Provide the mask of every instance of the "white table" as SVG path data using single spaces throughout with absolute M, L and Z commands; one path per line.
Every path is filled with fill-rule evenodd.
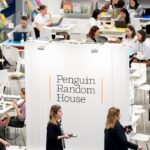
M 7 150 L 26 150 L 26 147 L 24 146 L 10 146 L 5 149 Z
M 61 32 L 68 32 L 68 33 L 73 29 L 75 25 L 73 24 L 67 24 L 63 23 L 58 26 L 50 27 L 48 27 L 46 26 L 41 29 L 40 33 L 40 37 L 48 37 L 49 38 L 50 37 L 52 33 Z
M 101 33 L 102 31 L 102 36 L 111 37 L 123 37 L 125 32 L 125 28 L 121 28 L 111 27 L 112 26 L 108 27 L 101 26 L 100 29 Z

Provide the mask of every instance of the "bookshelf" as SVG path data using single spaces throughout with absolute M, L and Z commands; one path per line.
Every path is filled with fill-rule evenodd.
M 25 0 L 24 3 L 24 14 L 30 17 L 34 17 L 33 18 L 38 14 L 38 10 L 37 10 L 42 3 L 41 4 L 41 0 Z
M 5 36 L 7 32 L 10 32 L 10 30 L 13 30 L 8 28 L 8 17 L 9 17 L 14 20 L 13 21 L 14 25 L 16 22 L 16 13 L 15 15 L 16 9 L 16 0 L 0 0 L 0 43 L 5 40 Z
M 93 12 L 93 1 L 91 0 L 62 0 L 61 8 L 63 9 L 64 15 L 63 13 L 64 17 L 73 18 L 90 18 L 91 16 L 92 10 Z

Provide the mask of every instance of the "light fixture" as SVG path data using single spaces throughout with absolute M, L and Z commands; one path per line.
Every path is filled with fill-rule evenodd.
M 98 48 L 105 43 L 99 43 L 97 47 L 91 49 L 91 53 L 98 53 L 99 49 Z

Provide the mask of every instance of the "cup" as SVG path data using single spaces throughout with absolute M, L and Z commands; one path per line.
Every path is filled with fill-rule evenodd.
M 53 41 L 56 37 L 56 36 L 57 35 L 53 34 L 51 36 Z

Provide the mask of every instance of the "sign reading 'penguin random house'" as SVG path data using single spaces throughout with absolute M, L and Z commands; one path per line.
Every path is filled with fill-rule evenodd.
M 95 77 L 87 76 L 72 76 L 61 74 L 57 74 L 56 76 L 55 74 L 54 84 L 56 90 L 55 93 L 56 93 L 55 97 L 57 102 L 64 102 L 81 103 L 86 103 L 89 97 L 94 96 L 99 93 L 96 91 L 98 91 L 97 85 L 99 80 Z M 49 82 L 51 88 L 51 81 L 52 76 L 50 74 L 49 77 Z M 100 83 L 101 88 L 103 88 L 102 81 L 102 79 Z M 51 89 L 50 87 L 49 90 L 51 96 Z M 102 96 L 102 93 L 101 92 L 103 91 L 102 89 L 101 91 L 99 94 L 101 94 Z

